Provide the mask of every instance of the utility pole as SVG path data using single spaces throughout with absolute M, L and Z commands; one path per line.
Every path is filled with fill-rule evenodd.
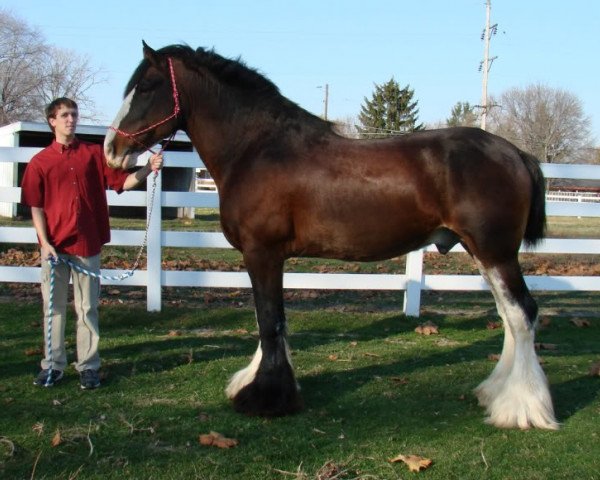
M 324 87 L 324 117 L 323 115 L 324 120 L 328 120 L 328 107 L 329 89 L 329 85 L 326 83 Z
M 493 62 L 497 57 L 489 58 L 489 49 L 491 36 L 495 34 L 497 30 L 497 24 L 490 26 L 491 6 L 491 0 L 486 0 L 486 22 L 485 29 L 482 35 L 482 40 L 484 40 L 484 58 L 479 69 L 483 71 L 481 110 L 482 108 L 481 121 L 481 129 L 486 130 L 486 125 L 488 109 L 489 109 L 487 92 L 488 84 L 488 77 L 489 71 Z

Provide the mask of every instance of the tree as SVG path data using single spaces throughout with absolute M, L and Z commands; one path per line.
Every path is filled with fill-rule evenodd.
M 78 103 L 79 109 L 87 113 L 84 118 L 95 119 L 95 103 L 88 93 L 90 88 L 104 80 L 102 73 L 99 69 L 93 69 L 87 56 L 80 55 L 71 50 L 49 47 L 47 63 L 45 67 L 45 73 L 42 77 L 36 92 L 46 105 L 57 97 L 67 97 L 73 99 Z
M 45 105 L 55 98 L 67 95 L 80 105 L 81 119 L 95 120 L 94 102 L 87 94 L 90 88 L 104 80 L 101 70 L 92 68 L 87 58 L 72 51 L 49 46 L 39 31 L 29 26 L 22 20 L 9 14 L 6 10 L 0 9 L 0 126 L 17 121 L 40 120 L 44 118 L 43 111 Z
M 0 9 L 0 126 L 18 120 L 30 120 L 41 114 L 41 104 L 34 93 L 38 83 L 38 76 L 34 73 L 45 53 L 46 47 L 39 32 L 30 28 L 22 22 Z
M 451 116 L 445 121 L 448 127 L 466 126 L 473 127 L 478 126 L 479 118 L 475 106 L 471 106 L 469 102 L 457 102 L 451 112 Z
M 347 117 L 334 121 L 335 129 L 337 133 L 348 138 L 359 138 L 359 135 L 356 118 L 351 116 L 345 116 Z
M 490 113 L 491 130 L 511 141 L 524 150 L 534 155 L 543 162 L 554 163 L 566 163 L 581 162 L 588 158 L 591 147 L 590 120 L 584 115 L 581 103 L 576 96 L 562 89 L 555 89 L 538 84 L 521 89 L 515 87 L 503 93 L 499 99 L 490 103 L 500 104 L 500 108 L 492 109 Z
M 375 84 L 375 89 L 370 101 L 365 97 L 358 119 L 361 125 L 358 129 L 362 137 L 378 138 L 402 134 L 423 129 L 423 124 L 418 123 L 418 101 L 413 101 L 414 91 L 408 85 L 401 89 L 399 85 L 392 77 L 387 83 L 380 85 Z

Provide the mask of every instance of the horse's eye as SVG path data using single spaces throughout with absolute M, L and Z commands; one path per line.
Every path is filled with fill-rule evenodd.
M 149 81 L 145 80 L 142 80 L 138 85 L 138 91 L 141 93 L 146 93 L 152 90 L 154 85 L 154 82 Z

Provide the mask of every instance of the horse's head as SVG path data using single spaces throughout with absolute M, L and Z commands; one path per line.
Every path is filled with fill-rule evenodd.
M 104 150 L 108 165 L 114 168 L 128 168 L 134 165 L 137 155 L 176 131 L 179 124 L 179 102 L 172 62 L 170 58 L 153 50 L 144 41 L 143 46 L 144 59 L 135 71 L 126 88 L 124 101 L 106 136 L 104 144 Z

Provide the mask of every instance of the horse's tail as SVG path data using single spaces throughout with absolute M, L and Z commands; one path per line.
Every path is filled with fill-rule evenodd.
M 538 243 L 545 237 L 546 227 L 545 193 L 546 187 L 545 180 L 538 159 L 532 155 L 521 151 L 520 155 L 531 177 L 532 195 L 528 219 L 524 235 L 524 240 L 527 245 L 534 245 Z

